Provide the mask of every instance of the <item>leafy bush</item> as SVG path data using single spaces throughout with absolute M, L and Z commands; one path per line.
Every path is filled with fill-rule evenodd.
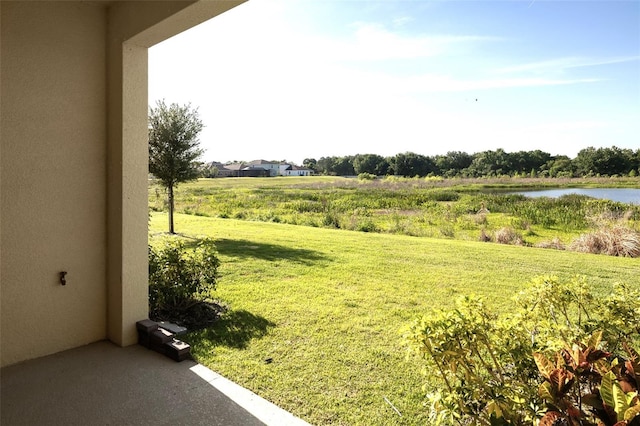
M 324 227 L 336 228 L 339 229 L 340 227 L 340 219 L 338 215 L 334 213 L 326 213 L 323 219 L 322 223 Z
M 640 400 L 637 393 L 640 382 L 640 355 L 628 345 L 624 346 L 626 358 L 612 357 L 611 353 L 599 349 L 603 332 L 596 332 L 587 342 L 564 348 L 555 355 L 555 359 L 551 360 L 541 353 L 534 353 L 534 358 L 544 381 L 539 387 L 538 393 L 548 405 L 548 411 L 540 420 L 540 426 L 562 424 L 573 425 L 636 426 L 640 424 Z
M 358 179 L 361 180 L 375 180 L 376 178 L 377 177 L 373 174 L 364 172 L 359 174 L 358 175 Z
M 215 243 L 210 239 L 202 239 L 193 250 L 188 250 L 183 241 L 175 240 L 167 242 L 160 248 L 149 247 L 149 304 L 150 318 L 157 320 L 168 320 L 192 326 L 210 322 L 215 319 L 220 311 L 216 305 L 211 303 L 211 293 L 216 289 L 217 277 L 217 269 L 219 265 Z
M 455 231 L 454 227 L 448 224 L 444 224 L 439 228 L 440 232 L 444 237 L 453 238 L 455 237 Z
M 498 321 L 498 316 L 490 311 L 481 300 L 471 297 L 463 297 L 457 301 L 455 310 L 449 311 L 438 311 L 415 322 L 405 334 L 405 339 L 412 349 L 424 357 L 427 371 L 436 372 L 442 382 L 441 391 L 429 395 L 433 424 L 493 424 L 500 417 L 512 424 L 531 423 L 537 408 L 530 408 L 528 402 L 536 402 L 538 407 L 541 402 L 537 396 L 535 376 L 535 364 L 526 358 L 531 352 L 531 340 L 515 321 Z
M 559 360 L 577 356 L 579 369 L 586 366 L 573 348 L 576 342 L 590 341 L 592 351 L 584 352 L 589 345 L 579 346 L 582 354 L 592 362 L 602 359 L 596 351 L 617 353 L 640 342 L 640 291 L 621 285 L 616 285 L 608 296 L 603 298 L 593 293 L 584 278 L 576 278 L 568 282 L 563 282 L 554 277 L 540 277 L 533 281 L 529 289 L 520 293 L 514 300 L 518 308 L 513 316 L 501 317 L 487 308 L 481 300 L 473 297 L 462 297 L 451 311 L 437 310 L 415 321 L 404 330 L 404 339 L 411 353 L 418 353 L 425 361 L 425 370 L 441 382 L 435 387 L 440 390 L 427 394 L 432 424 L 520 425 L 524 424 L 557 425 L 596 425 L 585 417 L 579 422 L 571 420 L 569 406 L 552 398 L 569 396 L 568 389 L 575 384 L 563 373 L 553 373 L 547 363 L 539 370 L 543 358 L 560 353 L 556 363 L 557 369 L 568 368 L 560 364 Z M 619 402 L 624 411 L 636 406 L 632 394 L 628 394 L 626 405 Z M 550 399 L 545 382 L 549 382 L 557 391 Z M 615 369 L 615 358 L 611 359 L 610 369 L 620 379 L 620 371 Z M 629 420 L 639 414 L 640 410 L 628 412 Z M 582 411 L 584 415 L 596 416 L 593 412 Z M 546 418 L 547 423 L 537 422 Z M 605 404 L 611 400 L 604 397 Z M 603 382 L 605 389 L 610 385 Z
M 427 193 L 428 200 L 439 201 L 456 201 L 460 198 L 460 194 L 458 192 L 451 190 L 434 190 Z

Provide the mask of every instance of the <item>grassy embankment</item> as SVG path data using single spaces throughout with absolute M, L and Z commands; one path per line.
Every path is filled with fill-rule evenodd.
M 552 273 L 566 278 L 580 272 L 601 291 L 615 281 L 638 282 L 639 260 L 450 239 L 446 240 L 266 223 L 178 214 L 175 228 L 187 238 L 210 236 L 216 239 L 221 259 L 221 276 L 215 296 L 230 305 L 229 315 L 209 329 L 192 333 L 187 337 L 199 361 L 313 424 L 376 425 L 427 424 L 421 387 L 424 381 L 419 360 L 405 359 L 397 331 L 413 318 L 431 309 L 449 307 L 458 295 L 474 293 L 484 296 L 490 304 L 506 312 L 511 309 L 510 298 L 534 276 Z M 162 238 L 167 226 L 166 214 L 154 213 L 149 224 L 152 244 Z M 403 413 L 400 418 L 385 401 L 385 396 Z M 244 193 L 259 197 L 241 186 L 238 197 L 246 200 Z
M 542 188 L 580 186 L 640 187 L 640 178 L 548 179 L 509 178 L 499 179 L 402 179 L 394 178 L 371 181 L 333 177 L 208 179 L 179 186 L 176 192 L 176 211 L 201 216 L 226 218 L 382 233 L 475 241 L 492 236 L 500 229 L 507 227 L 519 234 L 525 245 L 533 245 L 556 239 L 566 245 L 582 233 L 595 228 L 603 218 L 627 215 L 626 224 L 638 228 L 640 224 L 640 205 L 632 208 L 623 204 L 574 196 L 560 199 L 532 199 L 519 195 L 505 195 L 505 191 L 523 188 Z M 151 186 L 148 200 L 153 211 L 166 211 L 166 198 L 161 187 Z M 485 206 L 487 213 L 477 214 Z

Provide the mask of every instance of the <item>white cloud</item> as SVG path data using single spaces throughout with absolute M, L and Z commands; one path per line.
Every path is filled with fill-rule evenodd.
M 394 27 L 398 28 L 403 27 L 407 24 L 414 21 L 414 18 L 413 18 L 409 16 L 401 16 L 403 17 L 398 17 L 392 20 L 392 23 Z
M 560 73 L 572 68 L 589 67 L 628 62 L 640 60 L 640 56 L 627 56 L 625 57 L 601 58 L 567 57 L 559 58 L 517 65 L 501 68 L 496 70 L 497 73 L 520 73 L 524 72 L 543 73 Z
M 476 79 L 460 79 L 447 75 L 424 74 L 424 75 L 405 77 L 383 76 L 378 76 L 376 86 L 383 90 L 403 94 L 455 92 L 473 92 L 483 90 L 551 86 L 590 83 L 600 81 L 597 79 L 561 79 L 539 78 L 504 78 L 498 79 L 494 78 Z
M 460 46 L 493 40 L 497 40 L 495 38 L 472 35 L 457 36 L 449 35 L 411 35 L 401 34 L 391 31 L 382 25 L 375 23 L 358 22 L 353 24 L 354 31 L 350 39 L 323 41 L 326 46 L 316 45 L 322 53 L 326 54 L 329 60 L 357 62 L 358 61 L 374 61 L 400 59 L 410 59 L 432 57 L 448 53 Z

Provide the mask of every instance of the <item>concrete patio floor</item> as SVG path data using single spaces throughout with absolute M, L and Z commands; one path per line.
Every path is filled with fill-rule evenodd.
M 24 425 L 226 425 L 308 425 L 307 423 L 201 365 L 188 360 L 179 363 L 139 345 L 121 348 L 107 341 L 93 344 L 3 368 L 0 372 L 0 422 L 1 426 Z

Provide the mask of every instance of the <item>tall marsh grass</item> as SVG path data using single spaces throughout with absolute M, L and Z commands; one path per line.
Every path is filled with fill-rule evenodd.
M 611 227 L 602 228 L 590 233 L 582 234 L 570 244 L 569 249 L 574 251 L 597 254 L 604 254 L 613 256 L 630 257 L 635 258 L 640 256 L 640 233 L 622 225 L 616 225 Z
M 522 195 L 500 192 L 517 184 L 520 188 L 528 183 L 537 187 L 553 184 L 558 186 L 559 180 L 503 179 L 416 179 L 391 177 L 372 181 L 343 178 L 258 178 L 202 180 L 179 186 L 176 191 L 176 212 L 193 215 L 291 224 L 303 226 L 335 228 L 372 232 L 473 240 L 486 240 L 489 236 L 494 241 L 531 245 L 559 237 L 567 241 L 612 222 L 625 221 L 631 227 L 637 227 L 640 222 L 640 207 L 574 195 L 557 198 L 528 198 Z M 163 190 L 152 184 L 149 189 L 149 210 L 161 212 L 167 209 Z M 506 227 L 514 228 L 525 233 L 518 238 L 511 238 L 501 229 Z

